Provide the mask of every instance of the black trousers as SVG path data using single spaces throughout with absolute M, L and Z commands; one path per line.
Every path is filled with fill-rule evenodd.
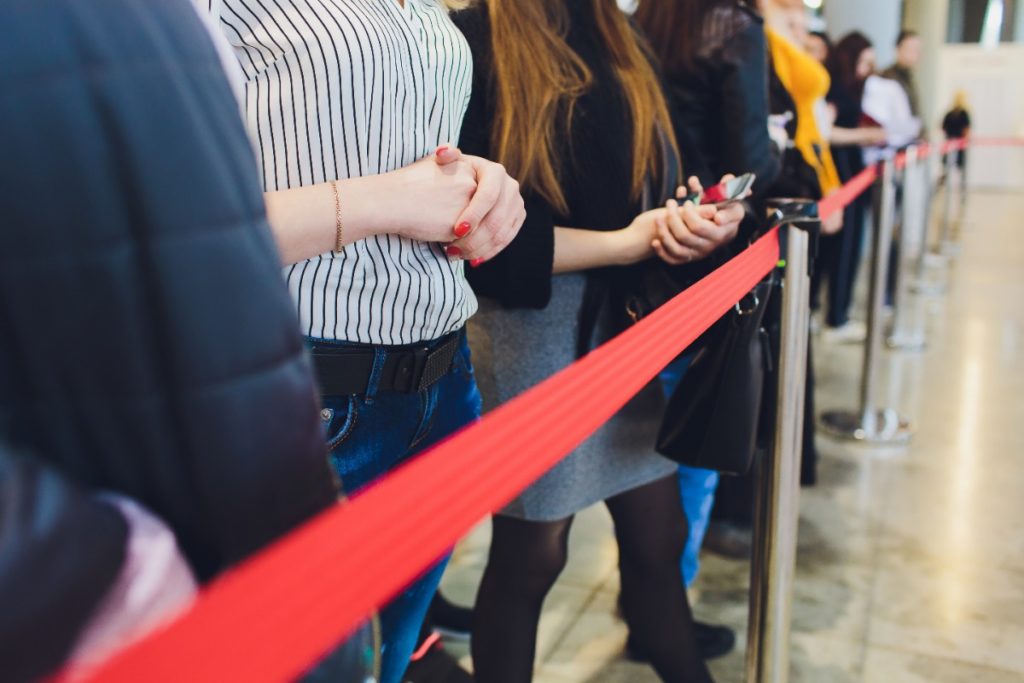
M 812 280 L 812 308 L 817 309 L 821 297 L 820 290 L 827 280 L 827 297 L 826 324 L 831 327 L 838 327 L 848 322 L 860 263 L 862 256 L 867 215 L 871 200 L 870 193 L 855 200 L 844 212 L 844 227 L 837 235 L 821 236 L 816 272 Z

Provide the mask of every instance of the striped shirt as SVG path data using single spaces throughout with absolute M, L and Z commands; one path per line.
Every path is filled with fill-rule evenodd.
M 395 0 L 205 0 L 237 57 L 245 77 L 243 111 L 261 168 L 264 190 L 272 191 L 394 171 L 433 153 L 438 145 L 457 141 L 471 90 L 472 58 L 467 44 L 439 0 L 405 0 L 404 8 Z M 465 278 L 463 261 L 448 259 L 441 245 L 413 241 L 394 235 L 378 235 L 286 268 L 286 280 L 296 303 L 303 332 L 313 338 L 386 345 L 412 344 L 433 340 L 461 328 L 476 310 L 477 302 Z

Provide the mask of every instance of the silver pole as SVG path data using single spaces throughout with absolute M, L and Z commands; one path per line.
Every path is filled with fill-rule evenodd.
M 913 327 L 914 311 L 910 309 L 914 302 L 910 295 L 909 274 L 917 260 L 916 256 L 925 251 L 926 231 L 922 218 L 922 206 L 919 200 L 922 193 L 919 175 L 919 149 L 916 145 L 907 148 L 903 176 L 903 195 L 901 211 L 902 216 L 899 240 L 899 253 L 895 264 L 896 270 L 894 293 L 894 313 L 890 334 L 886 341 L 889 348 L 906 351 L 923 351 L 927 345 L 924 330 L 919 326 Z
M 946 154 L 945 165 L 945 181 L 941 227 L 941 236 L 939 253 L 945 256 L 950 256 L 956 251 L 952 236 L 953 210 L 953 180 L 956 169 L 956 158 L 952 150 Z
M 789 676 L 790 617 L 795 570 L 799 511 L 799 485 L 807 363 L 809 324 L 809 253 L 810 237 L 807 232 L 791 225 L 786 227 L 787 246 L 783 294 L 778 375 L 776 428 L 771 456 L 759 461 L 755 474 L 757 485 L 756 509 L 753 532 L 755 544 L 752 555 L 750 604 L 746 669 L 746 683 L 787 683 Z
M 859 411 L 828 411 L 821 416 L 820 425 L 824 431 L 837 438 L 875 445 L 902 444 L 910 439 L 909 425 L 894 409 L 878 407 L 878 396 L 876 370 L 883 346 L 883 311 L 893 228 L 895 194 L 894 181 L 894 162 L 890 159 L 883 164 L 881 177 L 875 189 L 873 208 L 873 232 L 871 260 L 871 275 L 868 306 L 868 332 L 862 368 Z
M 936 166 L 933 160 L 934 155 L 930 153 L 919 165 L 923 207 L 923 233 L 924 239 L 915 270 L 915 279 L 912 285 L 912 291 L 917 294 L 929 297 L 942 296 L 946 290 L 943 280 L 931 280 L 928 275 L 930 268 L 937 268 L 944 267 L 946 263 L 945 258 L 941 254 L 941 245 L 931 246 L 930 242 L 936 188 L 933 171 Z M 939 149 L 936 145 L 932 149 Z

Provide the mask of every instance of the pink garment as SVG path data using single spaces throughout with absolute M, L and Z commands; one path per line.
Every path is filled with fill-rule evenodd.
M 116 651 L 148 634 L 187 609 L 198 592 L 198 586 L 190 568 L 179 550 L 174 534 L 163 522 L 136 502 L 119 496 L 107 495 L 102 498 L 117 508 L 129 524 L 129 533 L 125 559 L 117 579 L 97 608 L 91 620 L 83 630 L 69 658 L 70 680 L 83 678 Z

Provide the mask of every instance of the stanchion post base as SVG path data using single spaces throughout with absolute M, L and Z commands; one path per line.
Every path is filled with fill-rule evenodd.
M 923 352 L 927 347 L 927 342 L 923 333 L 897 333 L 889 336 L 886 341 L 887 347 L 891 350 L 909 352 Z
M 850 411 L 830 411 L 822 414 L 819 420 L 819 427 L 825 433 L 835 438 L 870 445 L 902 445 L 909 442 L 911 435 L 909 422 L 900 416 L 895 410 L 888 409 L 879 411 L 873 415 Z
M 941 253 L 948 261 L 955 257 L 961 253 L 962 248 L 960 244 L 956 242 L 948 241 L 950 242 L 944 242 L 941 247 Z
M 942 297 L 946 292 L 946 286 L 942 283 L 923 280 L 918 280 L 910 284 L 911 291 L 916 294 L 927 297 Z

